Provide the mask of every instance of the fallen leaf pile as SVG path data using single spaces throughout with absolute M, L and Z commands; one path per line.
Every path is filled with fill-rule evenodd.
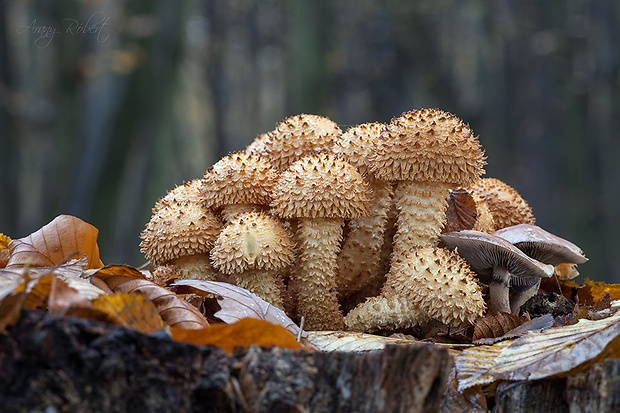
M 9 251 L 7 263 L 0 268 L 0 332 L 4 331 L 17 321 L 22 310 L 44 309 L 58 316 L 72 316 L 109 323 L 149 334 L 164 330 L 175 340 L 204 345 L 215 345 L 230 351 L 236 347 L 246 347 L 251 345 L 278 346 L 289 348 L 303 348 L 297 339 L 299 328 L 282 312 L 246 290 L 227 284 L 214 282 L 206 286 L 179 285 L 174 288 L 192 288 L 196 291 L 211 291 L 222 309 L 214 317 L 221 317 L 218 325 L 211 323 L 204 314 L 178 294 L 149 280 L 142 272 L 128 265 L 103 265 L 99 257 L 97 242 L 97 229 L 75 217 L 62 215 L 28 237 L 9 241 L 4 236 L 0 242 L 7 240 L 0 248 Z
M 453 409 L 484 408 L 497 383 L 503 381 L 534 380 L 563 376 L 584 370 L 594 362 L 620 355 L 620 286 L 586 280 L 582 285 L 568 279 L 549 281 L 543 284 L 541 291 L 560 293 L 578 303 L 570 317 L 553 317 L 549 315 L 531 320 L 506 313 L 490 313 L 477 319 L 469 332 L 446 332 L 440 327 L 426 332 L 428 339 L 421 340 L 413 336 L 395 335 L 391 337 L 341 331 L 302 331 L 283 311 L 242 288 L 225 282 L 172 279 L 163 286 L 153 282 L 142 271 L 127 265 L 104 265 L 99 258 L 95 228 L 74 217 L 61 216 L 28 237 L 5 242 L 0 247 L 9 251 L 7 264 L 0 268 L 0 332 L 9 329 L 18 319 L 22 310 L 44 309 L 60 317 L 72 316 L 109 323 L 149 334 L 166 330 L 173 340 L 195 344 L 219 346 L 230 353 L 237 347 L 255 345 L 327 351 L 377 351 L 389 344 L 429 343 L 448 347 L 456 362 L 445 396 L 445 405 Z M 199 303 L 212 302 L 213 312 L 201 311 L 185 298 L 200 297 Z

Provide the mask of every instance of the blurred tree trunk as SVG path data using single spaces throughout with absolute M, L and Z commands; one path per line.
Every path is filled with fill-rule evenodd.
M 3 24 L 0 40 L 0 103 L 6 108 L 0 116 L 0 197 L 0 230 L 16 237 L 27 235 L 60 213 L 75 213 L 100 229 L 103 261 L 141 261 L 138 235 L 149 218 L 152 205 L 177 183 L 200 177 L 205 169 L 228 152 L 242 150 L 257 135 L 271 130 L 280 119 L 302 112 L 327 115 L 343 127 L 371 121 L 387 122 L 406 110 L 434 106 L 454 113 L 472 125 L 488 155 L 487 176 L 497 177 L 516 188 L 532 206 L 540 226 L 580 245 L 591 260 L 579 268 L 586 277 L 620 282 L 620 268 L 614 262 L 620 242 L 614 235 L 614 222 L 620 222 L 620 141 L 614 132 L 620 128 L 620 3 L 603 0 L 580 1 L 520 2 L 396 1 L 360 0 L 300 2 L 269 0 L 181 2 L 172 7 L 168 2 L 57 2 L 14 0 L 0 5 Z M 35 34 L 16 28 L 32 23 L 63 28 L 63 18 L 84 20 L 97 11 L 111 18 L 107 40 L 98 43 L 93 36 L 58 35 L 45 47 L 37 47 Z

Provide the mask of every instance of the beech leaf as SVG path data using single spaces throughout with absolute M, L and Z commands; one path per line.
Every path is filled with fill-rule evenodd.
M 333 331 L 308 331 L 304 341 L 317 349 L 323 351 L 334 351 L 359 352 L 384 349 L 387 344 L 421 343 L 420 341 L 400 339 L 370 334 L 353 332 Z
M 222 282 L 197 280 L 186 280 L 176 279 L 170 284 L 170 288 L 181 294 L 186 293 L 194 293 L 200 295 L 206 294 L 219 296 L 218 300 L 221 310 L 215 313 L 215 317 L 220 319 L 226 323 L 233 323 L 245 318 L 254 318 L 268 321 L 274 324 L 280 325 L 284 327 L 294 335 L 298 336 L 300 329 L 282 310 L 268 303 L 259 297 L 245 289 L 234 285 Z
M 503 341 L 491 346 L 478 346 L 463 351 L 456 357 L 457 378 L 459 382 L 459 391 L 478 385 L 489 383 L 498 380 L 537 380 L 552 377 L 560 377 L 583 370 L 593 363 L 607 357 L 620 357 L 620 312 L 610 317 L 594 321 L 582 319 L 577 324 L 553 328 L 538 332 L 531 332 L 518 339 Z
M 443 232 L 448 232 L 473 229 L 476 222 L 477 216 L 476 203 L 474 199 L 466 189 L 459 188 L 450 191 L 447 201 L 446 217 L 447 219 L 444 227 Z
M 185 342 L 197 345 L 213 345 L 224 349 L 228 353 L 232 353 L 236 347 L 247 347 L 254 345 L 265 347 L 270 347 L 274 346 L 292 349 L 301 349 L 302 347 L 295 337 L 283 326 L 274 324 L 267 321 L 254 318 L 245 318 L 231 324 L 215 324 L 202 329 L 194 330 L 171 328 L 172 338 L 178 341 Z
M 523 320 L 511 313 L 506 313 L 492 312 L 475 320 L 474 325 L 474 331 L 472 341 L 479 340 L 485 338 L 495 338 L 500 337 L 519 325 L 523 324 Z
M 136 269 L 126 265 L 108 265 L 102 269 L 90 273 L 91 277 L 96 277 L 103 281 L 113 292 L 132 293 L 139 294 L 151 300 L 157 309 L 159 314 L 166 324 L 172 327 L 176 327 L 192 329 L 196 329 L 210 326 L 205 317 L 193 306 L 185 301 L 169 290 L 156 284 L 151 281 L 146 279 L 145 275 Z
M 10 256 L 6 268 L 28 264 L 33 267 L 49 267 L 64 263 L 69 258 L 76 254 L 79 258 L 84 255 L 88 258 L 88 268 L 99 268 L 103 266 L 99 256 L 99 249 L 97 243 L 98 230 L 93 226 L 75 217 L 67 215 L 60 215 L 51 222 L 35 232 L 26 237 L 9 241 Z

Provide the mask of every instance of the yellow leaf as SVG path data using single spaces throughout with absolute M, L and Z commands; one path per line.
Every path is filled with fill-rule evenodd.
M 287 331 L 284 327 L 270 323 L 266 321 L 252 318 L 245 318 L 232 324 L 217 324 L 198 330 L 189 330 L 185 329 L 171 328 L 172 338 L 178 341 L 190 343 L 198 345 L 213 345 L 225 349 L 228 353 L 232 353 L 235 347 L 248 347 L 252 345 L 267 347 L 275 346 L 293 349 L 302 349 L 301 345 L 292 334 Z

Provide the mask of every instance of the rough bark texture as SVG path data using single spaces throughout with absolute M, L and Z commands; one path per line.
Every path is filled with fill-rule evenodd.
M 588 412 L 597 413 L 611 413 L 620 411 L 620 359 L 609 359 L 593 365 L 587 372 L 572 375 L 562 379 L 546 380 L 498 385 L 496 397 L 496 405 L 493 411 L 498 413 L 505 412 L 515 413 L 526 412 L 559 412 L 584 413 Z
M 387 347 L 384 351 L 361 354 L 353 353 L 251 348 L 228 357 L 221 348 L 201 347 L 175 342 L 162 335 L 148 336 L 130 330 L 73 318 L 58 319 L 43 312 L 27 312 L 6 335 L 0 336 L 0 404 L 3 412 L 44 411 L 72 412 L 77 411 L 119 412 L 136 411 L 163 412 L 300 412 L 432 412 L 438 410 L 453 361 L 446 350 L 427 345 Z

